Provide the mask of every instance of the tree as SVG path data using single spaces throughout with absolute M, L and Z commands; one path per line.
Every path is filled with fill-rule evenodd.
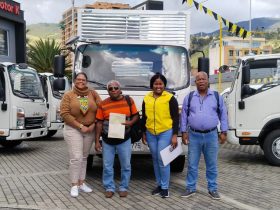
M 45 40 L 41 39 L 37 41 L 34 42 L 34 44 L 29 44 L 28 46 L 29 50 L 27 54 L 28 60 L 28 64 L 39 72 L 53 72 L 53 67 L 54 59 L 55 55 L 59 55 L 62 49 L 60 45 L 53 39 L 47 39 Z M 66 67 L 69 66 L 69 63 L 66 63 Z

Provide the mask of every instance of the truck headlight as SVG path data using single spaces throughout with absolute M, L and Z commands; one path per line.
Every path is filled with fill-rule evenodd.
M 23 108 L 17 108 L 17 126 L 16 124 L 17 129 L 24 129 L 25 127 L 25 113 Z
M 48 114 L 46 111 L 42 122 L 41 128 L 42 127 L 47 127 L 47 120 Z
M 63 121 L 60 115 L 60 109 L 57 109 L 56 112 L 56 122 L 62 122 Z

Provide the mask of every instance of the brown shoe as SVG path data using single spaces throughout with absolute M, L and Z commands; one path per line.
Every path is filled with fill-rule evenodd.
M 112 198 L 114 194 L 115 193 L 111 191 L 107 191 L 104 193 L 106 198 Z
M 119 196 L 122 197 L 127 197 L 128 193 L 127 191 L 119 191 Z

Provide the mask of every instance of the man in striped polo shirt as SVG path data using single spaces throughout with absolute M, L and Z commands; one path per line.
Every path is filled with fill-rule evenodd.
M 107 83 L 107 90 L 110 96 L 103 101 L 102 101 L 100 105 L 97 110 L 96 119 L 97 119 L 96 128 L 96 132 L 95 147 L 96 151 L 101 151 L 100 136 L 102 136 L 102 143 L 103 165 L 103 183 L 105 190 L 105 197 L 110 198 L 114 195 L 115 191 L 114 174 L 114 167 L 113 169 L 115 155 L 117 152 L 121 167 L 121 182 L 119 188 L 119 197 L 126 197 L 128 193 L 128 187 L 130 179 L 131 173 L 131 166 L 130 162 L 131 158 L 131 141 L 129 132 L 131 127 L 139 118 L 137 109 L 134 102 L 132 98 L 130 98 L 131 104 L 131 113 L 130 108 L 125 98 L 122 94 L 121 90 L 121 86 L 119 82 L 115 80 L 112 80 Z M 124 139 L 114 138 L 108 138 L 108 131 L 109 119 L 110 113 L 125 114 L 126 116 L 126 122 L 124 123 L 126 126 L 125 131 L 125 135 Z

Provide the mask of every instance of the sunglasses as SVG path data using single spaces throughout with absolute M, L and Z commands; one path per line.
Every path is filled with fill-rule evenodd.
M 119 87 L 109 87 L 108 90 L 111 91 L 115 90 L 119 90 Z

